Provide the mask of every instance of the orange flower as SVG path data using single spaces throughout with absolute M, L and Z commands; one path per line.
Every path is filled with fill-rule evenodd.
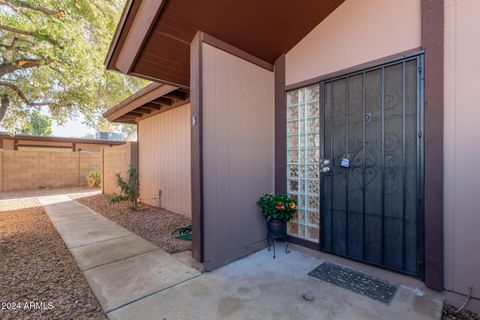
M 294 209 L 296 206 L 294 202 L 291 202 L 289 205 L 290 209 Z

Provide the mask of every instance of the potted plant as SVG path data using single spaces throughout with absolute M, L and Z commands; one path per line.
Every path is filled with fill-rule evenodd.
M 264 194 L 257 202 L 262 211 L 267 223 L 267 227 L 270 237 L 276 238 L 278 237 L 286 237 L 286 223 L 292 219 L 297 209 L 296 199 L 286 194 L 280 194 L 276 195 L 272 194 Z

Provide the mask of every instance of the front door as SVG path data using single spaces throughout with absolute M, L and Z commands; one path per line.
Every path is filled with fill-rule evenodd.
M 320 194 L 320 248 L 324 251 L 421 277 L 423 273 L 423 124 L 422 75 L 423 56 L 416 56 L 324 81 L 320 83 Z

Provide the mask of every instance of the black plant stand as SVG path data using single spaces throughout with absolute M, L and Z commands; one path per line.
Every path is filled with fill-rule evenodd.
M 286 243 L 285 252 L 287 254 L 291 252 L 288 250 L 289 242 L 287 242 L 287 238 L 286 234 L 280 235 L 273 235 L 269 230 L 267 233 L 268 251 L 271 251 L 272 246 L 273 248 L 273 259 L 277 258 L 276 257 L 275 250 L 275 240 L 280 239 L 284 240 L 282 242 Z

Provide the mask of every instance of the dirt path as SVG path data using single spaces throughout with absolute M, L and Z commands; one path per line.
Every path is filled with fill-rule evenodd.
M 35 198 L 28 198 L 19 200 L 3 200 L 0 204 L 0 255 L 1 259 L 0 268 L 0 319 L 106 319 L 86 280 L 43 209 Z

